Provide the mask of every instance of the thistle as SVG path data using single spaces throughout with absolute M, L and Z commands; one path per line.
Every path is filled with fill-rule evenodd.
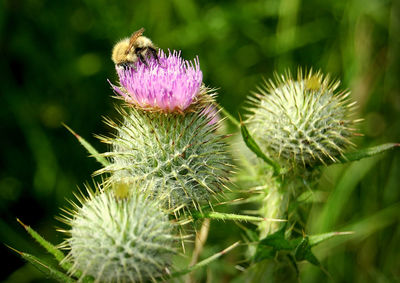
M 124 98 L 127 103 L 118 109 L 124 121 L 118 123 L 108 120 L 107 123 L 116 130 L 115 138 L 101 138 L 105 142 L 111 144 L 111 151 L 105 154 L 113 162 L 97 173 L 112 173 L 107 183 L 144 181 L 149 180 L 155 183 L 150 192 L 153 196 L 164 200 L 165 206 L 174 209 L 193 207 L 199 209 L 201 204 L 210 202 L 226 185 L 231 167 L 227 153 L 227 147 L 223 140 L 225 136 L 218 134 L 216 130 L 219 126 L 213 98 L 214 94 L 210 94 L 210 90 L 202 85 L 202 74 L 199 68 L 198 60 L 193 64 L 182 59 L 179 52 L 170 52 L 168 56 L 159 51 L 159 64 L 155 58 L 149 58 L 148 64 L 138 61 L 134 67 L 117 68 L 120 79 L 120 87 L 113 86 L 114 90 Z
M 356 121 L 351 119 L 353 104 L 348 101 L 349 92 L 338 92 L 339 82 L 331 81 L 329 77 L 323 75 L 319 72 L 315 73 L 311 71 L 304 75 L 300 70 L 296 81 L 290 74 L 276 78 L 276 82 L 271 81 L 259 89 L 259 93 L 252 99 L 254 106 L 249 110 L 253 113 L 248 117 L 247 123 L 250 131 L 261 147 L 269 156 L 289 168 L 298 167 L 298 168 L 321 164 L 329 164 L 337 161 L 352 143 L 349 139 L 354 133 L 352 126 Z
M 115 66 L 120 80 L 120 87 L 112 85 L 113 89 L 124 98 L 127 103 L 134 105 L 139 108 L 155 111 L 170 112 L 181 112 L 185 110 L 199 98 L 202 94 L 206 94 L 205 88 L 201 89 L 202 83 L 202 72 L 201 72 L 198 58 L 194 59 L 194 63 L 183 59 L 178 51 L 169 52 L 167 56 L 163 51 L 159 51 L 157 60 L 153 58 L 148 58 L 147 63 L 139 61 L 133 66 L 124 68 Z
M 82 271 L 82 276 L 90 275 L 100 282 L 141 282 L 160 277 L 166 274 L 171 263 L 171 258 L 176 252 L 176 238 L 173 234 L 173 224 L 168 220 L 168 215 L 161 210 L 157 201 L 137 192 L 136 187 L 122 197 L 116 197 L 111 189 L 101 193 L 94 193 L 89 190 L 89 197 L 80 201 L 80 205 L 74 205 L 75 209 L 69 217 L 64 217 L 71 228 L 67 233 L 71 236 L 66 240 L 67 247 L 71 250 L 66 259 L 73 263 L 72 267 L 69 271 L 72 275 Z

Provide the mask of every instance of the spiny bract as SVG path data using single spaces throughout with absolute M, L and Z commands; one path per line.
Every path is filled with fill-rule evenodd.
M 351 126 L 355 121 L 350 119 L 353 104 L 348 101 L 349 92 L 336 92 L 340 82 L 331 82 L 328 76 L 324 76 L 319 72 L 315 73 L 311 71 L 307 74 L 303 75 L 299 69 L 297 81 L 289 75 L 277 77 L 276 82 L 270 81 L 263 86 L 252 100 L 253 105 L 249 110 L 253 113 L 248 117 L 247 124 L 252 135 L 266 153 L 279 162 L 290 167 L 302 167 L 315 164 L 327 164 L 335 162 L 352 143 L 349 138 L 354 130 Z
M 75 205 L 76 210 L 68 221 L 71 228 L 69 232 L 70 237 L 67 241 L 67 246 L 71 249 L 67 259 L 73 262 L 73 266 L 70 271 L 73 275 L 79 270 L 84 275 L 90 275 L 100 282 L 146 282 L 151 279 L 165 275 L 171 263 L 171 258 L 176 252 L 176 238 L 173 234 L 173 225 L 169 220 L 168 215 L 161 210 L 158 202 L 147 197 L 134 189 L 124 198 L 116 198 L 111 189 L 99 194 L 91 193 L 90 198 L 83 202 L 81 207 Z
M 198 111 L 188 112 L 184 114 L 172 113 L 167 114 L 142 110 L 134 107 L 128 107 L 119 110 L 125 121 L 119 125 L 108 120 L 108 124 L 118 130 L 115 138 L 103 138 L 103 141 L 112 144 L 112 151 L 104 155 L 111 158 L 112 164 L 99 171 L 98 173 L 108 172 L 112 174 L 107 183 L 112 184 L 116 182 L 128 182 L 132 180 L 150 180 L 155 183 L 151 192 L 156 197 L 164 200 L 167 207 L 172 209 L 194 207 L 199 209 L 199 204 L 209 202 L 211 198 L 225 186 L 231 166 L 229 162 L 226 145 L 223 141 L 225 136 L 218 134 L 216 130 L 219 124 L 213 121 L 214 115 L 209 111 Z

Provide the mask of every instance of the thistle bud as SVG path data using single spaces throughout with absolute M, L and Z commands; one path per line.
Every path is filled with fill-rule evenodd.
M 129 196 L 122 198 L 116 198 L 112 190 L 108 190 L 100 194 L 90 193 L 90 197 L 85 201 L 81 201 L 81 206 L 75 205 L 76 209 L 71 215 L 67 222 L 71 227 L 67 241 L 70 252 L 67 259 L 73 263 L 70 272 L 75 275 L 78 271 L 82 272 L 82 276 L 89 275 L 95 278 L 96 282 L 140 282 L 153 280 L 166 274 L 167 270 L 171 263 L 171 258 L 176 252 L 176 238 L 173 234 L 173 224 L 168 220 L 168 215 L 161 210 L 157 201 L 150 199 L 142 194 L 138 194 L 136 189 L 132 189 Z
M 250 110 L 252 112 L 247 121 L 249 130 L 260 146 L 270 157 L 289 167 L 304 167 L 319 164 L 327 164 L 334 163 L 340 157 L 352 143 L 349 138 L 354 134 L 352 126 L 356 121 L 351 119 L 353 104 L 348 100 L 349 92 L 337 91 L 340 82 L 331 81 L 329 77 L 317 72 L 315 73 L 311 71 L 304 75 L 299 71 L 297 80 L 292 78 L 290 74 L 286 76 L 277 77 L 276 82 L 271 81 L 259 89 L 259 92 L 253 100 L 253 105 Z
M 149 187 L 154 198 L 164 199 L 166 207 L 174 209 L 180 207 L 193 207 L 198 208 L 199 204 L 206 203 L 220 191 L 228 181 L 228 174 L 231 169 L 227 152 L 227 146 L 224 141 L 225 136 L 221 135 L 215 130 L 219 123 L 214 121 L 216 113 L 212 115 L 210 111 L 189 112 L 184 114 L 155 112 L 147 111 L 133 107 L 119 109 L 124 121 L 119 125 L 110 121 L 107 123 L 117 131 L 115 138 L 106 138 L 102 140 L 112 145 L 112 151 L 106 154 L 112 161 L 110 165 L 102 169 L 97 173 L 111 173 L 108 183 L 110 184 L 135 181 L 139 180 L 144 181 L 149 180 L 156 185 Z

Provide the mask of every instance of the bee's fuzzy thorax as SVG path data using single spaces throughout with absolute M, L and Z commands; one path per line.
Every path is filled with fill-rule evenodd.
M 116 43 L 113 48 L 111 58 L 114 63 L 114 64 L 118 64 L 122 62 L 129 61 L 138 61 L 134 58 L 131 57 L 133 56 L 137 56 L 134 54 L 127 54 L 126 51 L 128 49 L 129 43 L 129 38 L 125 38 Z

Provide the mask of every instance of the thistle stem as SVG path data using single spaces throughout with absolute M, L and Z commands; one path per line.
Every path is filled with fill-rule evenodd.
M 222 107 L 220 107 L 221 112 L 238 128 L 240 128 L 240 122 L 232 115 L 224 108 Z
M 273 222 L 284 222 L 287 220 L 277 218 L 263 217 L 254 216 L 248 215 L 241 215 L 228 213 L 210 212 L 204 212 L 202 213 L 193 213 L 192 215 L 194 219 L 204 219 L 206 218 L 220 220 L 232 220 L 248 222 L 266 222 L 264 221 Z
M 289 202 L 289 191 L 284 184 L 284 182 L 279 182 L 275 180 L 268 188 L 268 191 L 265 192 L 265 196 L 262 201 L 260 210 L 260 214 L 266 219 L 282 219 L 283 222 L 288 220 L 283 220 L 286 214 Z M 261 239 L 272 233 L 276 232 L 279 228 L 280 224 L 276 222 L 262 222 L 258 225 L 260 232 L 260 239 Z
M 195 265 L 198 261 L 200 255 L 203 249 L 208 236 L 210 225 L 210 220 L 211 219 L 207 218 L 203 221 L 201 228 L 199 232 L 196 236 L 195 243 L 195 245 L 191 260 L 190 265 L 191 266 Z M 193 272 L 188 275 L 188 276 L 185 281 L 186 283 L 195 282 L 194 276 Z

